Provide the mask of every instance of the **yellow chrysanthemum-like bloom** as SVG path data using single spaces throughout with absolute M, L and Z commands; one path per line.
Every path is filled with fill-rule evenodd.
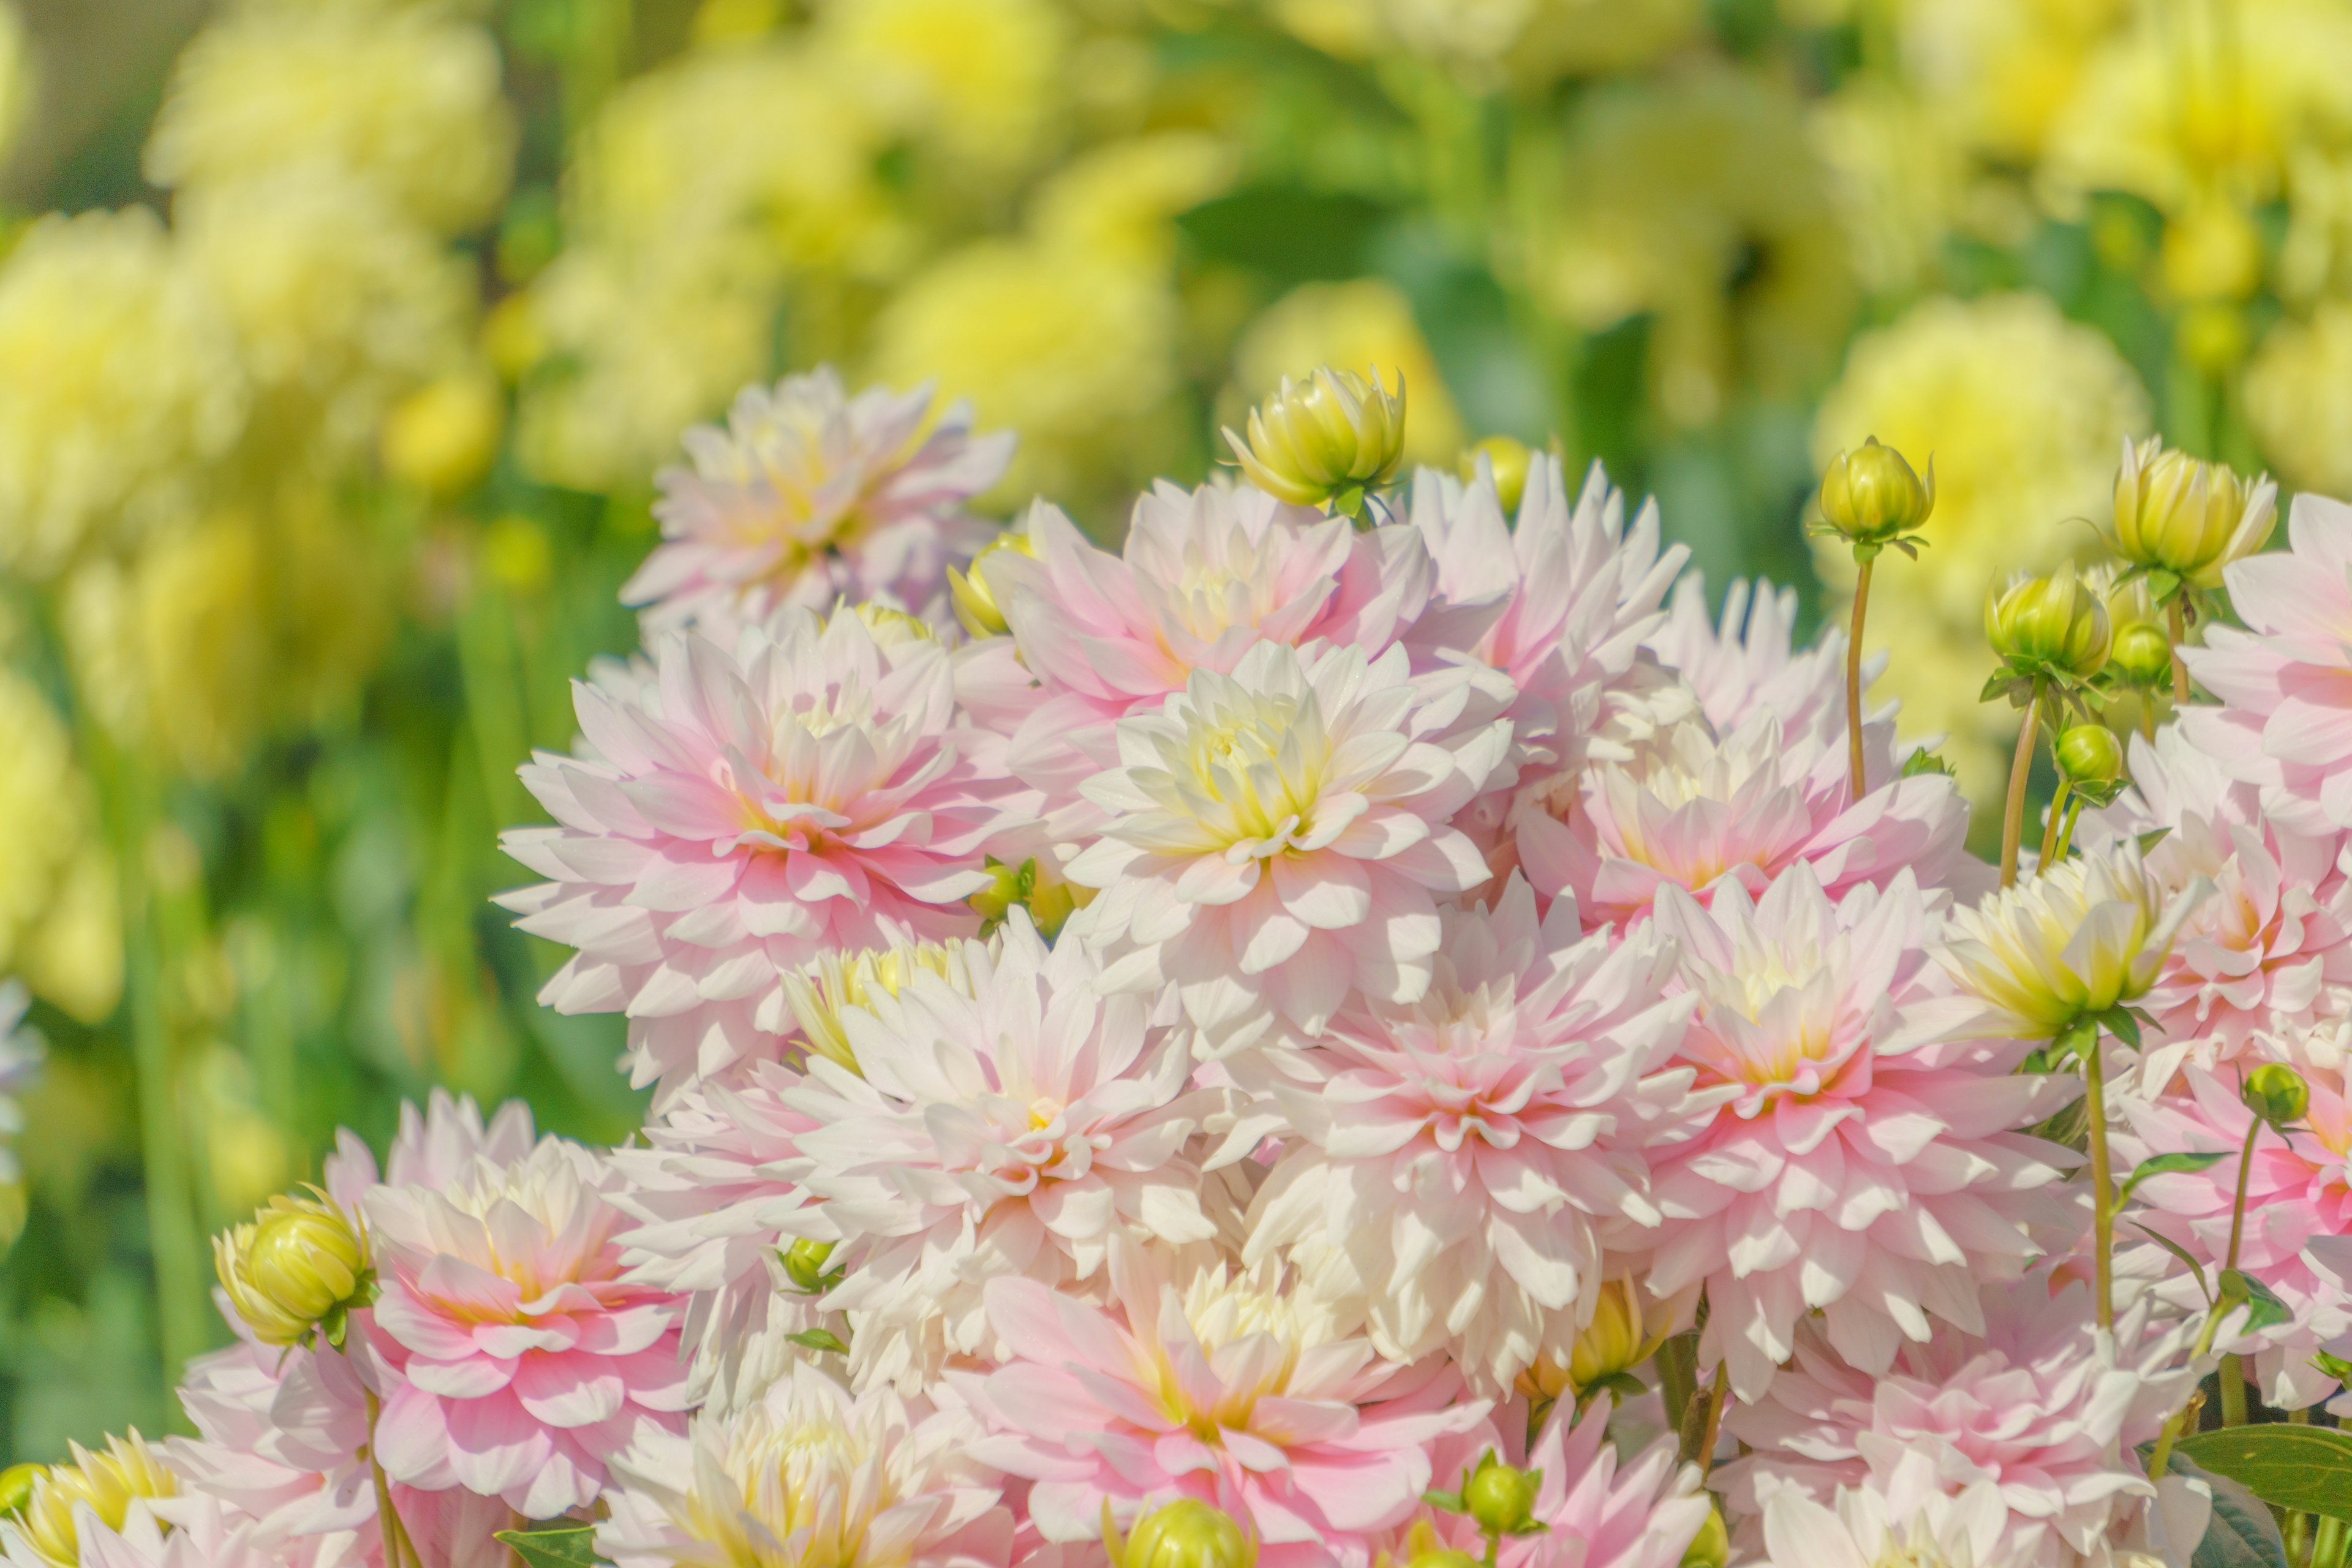
M 2138 998 L 2151 984 L 2182 921 L 2211 889 L 2202 879 L 2168 902 L 2128 842 L 2102 852 L 2067 858 L 1973 906 L 1955 909 L 1940 957 L 1956 982 L 1984 1006 L 1981 1032 L 2022 1039 L 2051 1039 L 2076 1022 Z
M 1173 217 L 1224 191 L 1240 165 L 1237 150 L 1228 142 L 1202 131 L 1168 131 L 1136 137 L 1093 149 L 1059 168 L 1041 186 L 1032 203 L 1033 230 L 1045 242 L 1142 267 L 1163 268 L 1171 260 L 1176 238 Z
M 1180 1499 L 1144 1514 L 1122 1539 L 1107 1498 L 1103 1505 L 1103 1537 L 1111 1568 L 1255 1568 L 1259 1549 L 1256 1536 L 1224 1512 L 1194 1499 Z
M 216 1273 L 233 1308 L 263 1343 L 294 1345 L 324 1325 L 331 1340 L 340 1342 L 340 1315 L 359 1302 L 370 1261 L 364 1236 L 335 1203 L 314 1190 L 311 1198 L 276 1195 L 253 1218 L 214 1238 Z
M 2330 300 L 2321 303 L 2307 321 L 2282 321 L 2264 337 L 2244 375 L 2246 417 L 2263 451 L 2291 487 L 2337 495 L 2352 494 L 2352 301 Z
M 246 384 L 234 335 L 209 290 L 182 263 L 152 215 L 135 211 L 44 219 L 26 235 L 0 269 L 0 566 L 39 578 L 58 573 L 98 534 L 135 535 L 184 508 L 196 469 L 225 453 L 245 423 Z
M 125 1437 L 110 1437 L 104 1449 L 96 1452 L 70 1443 L 73 1464 L 55 1467 L 35 1480 L 18 1522 L 26 1541 L 42 1560 L 59 1568 L 80 1568 L 80 1544 L 74 1510 L 86 1503 L 107 1529 L 121 1531 L 136 1501 L 177 1496 L 177 1479 L 134 1429 Z
M 1249 414 L 1247 441 L 1229 427 L 1223 433 L 1243 470 L 1256 486 L 1297 506 L 1321 506 L 1339 497 L 1380 489 L 1392 480 L 1402 458 L 1406 411 L 1404 386 L 1400 377 L 1393 390 L 1382 384 L 1377 366 L 1367 378 L 1325 365 L 1297 387 L 1285 375 L 1276 394 Z
M 2117 553 L 2134 564 L 2168 571 L 2200 588 L 2218 588 L 2225 567 L 2263 548 L 2276 521 L 2276 484 L 2268 479 L 2248 482 L 2226 465 L 2199 460 L 2177 449 L 2167 449 L 2158 437 L 2125 445 L 2115 491 L 2114 529 Z
M 1251 325 L 1235 349 L 1234 416 L 1239 418 L 1241 400 L 1255 402 L 1276 394 L 1285 378 L 1305 366 L 1318 364 L 1378 364 L 1412 390 L 1409 417 L 1404 421 L 1402 458 L 1405 465 L 1441 464 L 1452 459 L 1465 442 L 1464 426 L 1407 299 L 1393 285 L 1379 279 L 1302 285 L 1268 308 Z
M 967 994 L 972 987 L 961 946 L 912 942 L 903 946 L 846 953 L 828 953 L 782 978 L 782 986 L 808 1048 L 855 1073 L 861 1070 L 841 1016 L 845 1008 L 866 1008 L 875 991 L 895 996 L 918 971 L 928 971 Z
M 900 128 L 963 172 L 1003 179 L 1034 166 L 1058 128 L 1072 33 L 1066 11 L 1046 0 L 828 0 L 817 33 L 817 58 L 862 85 Z
M 207 28 L 181 56 L 148 143 L 145 172 L 159 185 L 180 188 L 216 185 L 301 163 L 331 163 L 376 184 L 403 209 L 435 229 L 456 234 L 494 213 L 507 188 L 517 136 L 514 116 L 503 99 L 499 52 L 486 30 L 414 8 L 337 5 L 237 12 Z
M 97 1022 L 112 1011 L 121 994 L 122 962 L 115 866 L 97 831 L 97 806 L 89 783 L 75 762 L 68 729 L 34 686 L 12 671 L 0 671 L 0 972 L 20 974 L 33 991 L 84 1021 Z

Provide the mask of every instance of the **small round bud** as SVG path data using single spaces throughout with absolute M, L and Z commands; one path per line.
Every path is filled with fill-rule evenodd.
M 2060 736 L 2054 748 L 2056 763 L 2063 777 L 2071 784 L 2101 786 L 2112 784 L 2122 778 L 2124 766 L 2122 749 L 2113 731 L 2101 724 L 2086 723 L 2072 726 Z
M 1480 441 L 1463 454 L 1458 465 L 1461 479 L 1467 484 L 1476 481 L 1478 458 L 1485 457 L 1491 471 L 1498 500 L 1507 517 L 1517 514 L 1522 499 L 1532 459 L 1532 451 L 1527 444 L 1507 436 L 1493 436 Z
M 2309 1093 L 2305 1080 L 2292 1068 L 2281 1063 L 2266 1063 L 2247 1073 L 2242 1090 L 2244 1102 L 2263 1121 L 2278 1130 L 2302 1119 L 2308 1108 Z
M 1522 1470 L 1502 1462 L 1490 1448 L 1465 1483 L 1462 1493 L 1463 1510 L 1487 1533 L 1497 1536 L 1528 1533 L 1538 1527 L 1531 1512 L 1541 1480 L 1541 1471 Z
M 2172 651 L 2170 637 L 2161 626 L 2144 622 L 2123 627 L 2115 637 L 2111 644 L 2110 664 L 2132 687 L 2149 688 L 2168 685 L 2171 679 Z
M 2137 445 L 2126 442 L 2115 492 L 2115 535 L 2117 552 L 2137 565 L 2170 572 L 2199 587 L 2216 587 L 2226 566 L 2263 548 L 2276 523 L 2276 485 L 2268 479 L 2248 482 L 2225 465 L 2200 461 L 2151 437 Z
M 1104 1539 L 1112 1568 L 1255 1568 L 1257 1540 L 1227 1514 L 1198 1500 L 1180 1499 L 1143 1515 L 1122 1542 L 1105 1501 Z
M 836 1244 L 803 1237 L 795 1240 L 784 1254 L 783 1266 L 787 1276 L 797 1289 L 808 1294 L 820 1294 L 826 1287 L 824 1279 L 827 1261 Z
M 505 419 L 503 396 L 494 378 L 485 373 L 454 374 L 429 383 L 394 405 L 385 416 L 379 437 L 380 457 L 386 475 L 437 499 L 448 499 L 469 489 L 488 473 L 496 458 Z
M 1729 1558 L 1727 1532 L 1719 1510 L 1710 1508 L 1705 1521 L 1681 1559 L 1680 1568 L 1724 1568 Z
M 997 535 L 975 555 L 969 574 L 951 566 L 948 570 L 950 597 L 958 619 L 973 637 L 1003 635 L 1009 628 L 995 593 L 987 580 L 986 568 L 992 558 L 1008 552 L 1027 556 L 1034 553 L 1026 532 L 1016 529 Z
M 2110 623 L 2100 596 L 2080 579 L 2071 560 L 2047 576 L 2017 575 L 2006 587 L 1987 596 L 1986 621 L 1987 637 L 1997 655 L 2020 673 L 2085 680 L 2103 668 L 2110 650 Z
M 1924 481 L 1901 453 L 1870 437 L 1861 448 L 1839 454 L 1828 466 L 1819 493 L 1819 505 L 1824 522 L 1839 535 L 1858 545 L 1882 545 L 1917 530 L 1932 512 L 1935 498 L 1932 460 Z
M 330 1323 L 330 1340 L 341 1339 L 335 1320 L 363 1295 L 368 1267 L 368 1251 L 363 1238 L 334 1202 L 314 1189 L 312 1199 L 277 1195 L 249 1221 L 215 1238 L 216 1273 L 234 1309 L 262 1342 L 287 1346 L 303 1341 L 324 1321 Z
M 48 1466 L 27 1462 L 13 1465 L 0 1471 L 0 1515 L 21 1516 L 31 1499 L 36 1484 L 48 1475 Z
M 907 611 L 869 600 L 859 602 L 852 610 L 864 624 L 877 647 L 891 648 L 912 643 L 937 640 L 937 633 L 928 623 Z
M 1292 504 L 1316 507 L 1383 486 L 1392 479 L 1402 460 L 1406 407 L 1402 376 L 1392 393 L 1381 385 L 1376 367 L 1370 379 L 1328 367 L 1319 367 L 1303 386 L 1284 379 L 1276 394 L 1250 413 L 1247 441 L 1229 427 L 1223 433 L 1244 471 L 1257 487 Z

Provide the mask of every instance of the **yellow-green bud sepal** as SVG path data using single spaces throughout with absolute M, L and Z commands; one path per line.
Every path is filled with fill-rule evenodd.
M 1859 565 L 1892 546 L 1916 560 L 1918 548 L 1929 542 L 1917 534 L 1935 507 L 1935 485 L 1932 458 L 1924 479 L 1897 449 L 1881 445 L 1872 435 L 1860 448 L 1839 453 L 1827 467 L 1817 497 L 1819 521 L 1810 525 L 1809 532 L 1848 541 Z
M 1382 384 L 1376 366 L 1369 378 L 1323 365 L 1299 385 L 1284 377 L 1278 391 L 1249 414 L 1247 440 L 1229 427 L 1223 432 L 1245 476 L 1259 488 L 1292 505 L 1327 507 L 1333 515 L 1354 515 L 1368 494 L 1385 487 L 1394 477 L 1402 460 L 1406 404 L 1402 374 L 1393 392 Z
M 2072 792 L 2094 805 L 2104 806 L 2111 803 L 2126 784 L 2121 744 L 2112 731 L 2103 724 L 2088 723 L 2071 726 L 2059 736 L 2053 751 L 2058 770 Z
M 1987 638 L 2001 665 L 1980 691 L 1980 702 L 2006 695 L 2013 707 L 2025 707 L 2037 691 L 2074 700 L 2090 709 L 2102 705 L 2105 698 L 2091 683 L 2106 665 L 2111 650 L 2111 623 L 2100 593 L 2079 576 L 2071 560 L 2045 576 L 2019 574 L 2002 587 L 1988 592 L 1985 617 Z
M 780 1254 L 783 1269 L 795 1289 L 804 1295 L 823 1295 L 845 1277 L 845 1266 L 837 1265 L 828 1268 L 827 1263 L 837 1244 L 803 1237 L 795 1241 Z
M 215 1271 L 233 1309 L 263 1343 L 310 1346 L 318 1336 L 340 1351 L 347 1332 L 349 1313 L 375 1300 L 377 1290 L 364 1233 L 324 1191 L 310 1186 L 308 1198 L 278 1194 L 247 1221 L 215 1237 Z
M 2241 1091 L 2244 1104 L 2273 1129 L 2282 1131 L 2305 1115 L 2310 1102 L 2307 1082 L 2291 1067 L 2278 1062 L 2261 1065 L 2247 1074 Z
M 1224 1512 L 1199 1500 L 1182 1498 L 1139 1516 L 1131 1531 L 1122 1538 L 1107 1498 L 1102 1508 L 1103 1542 L 1111 1568 L 1255 1568 L 1258 1553 L 1257 1536 Z
M 1468 1515 L 1490 1539 L 1546 1533 L 1550 1526 L 1534 1518 L 1531 1511 L 1542 1484 L 1543 1471 L 1521 1469 L 1503 1462 L 1493 1448 L 1484 1451 L 1475 1467 L 1465 1471 L 1459 1491 L 1432 1490 L 1424 1493 L 1424 1501 L 1441 1510 Z

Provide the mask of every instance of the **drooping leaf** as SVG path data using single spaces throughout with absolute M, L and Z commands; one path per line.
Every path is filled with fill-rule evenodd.
M 790 1342 L 809 1349 L 837 1353 L 846 1353 L 849 1347 L 830 1331 L 821 1328 L 814 1328 L 785 1336 Z
M 2231 1156 L 2231 1151 L 2214 1152 L 2173 1152 L 2158 1155 L 2143 1162 L 2134 1169 L 2116 1194 L 2116 1202 L 2119 1207 L 2143 1181 L 2160 1174 L 2203 1171 Z
M 2210 1304 L 2212 1300 L 2212 1292 L 2205 1279 L 2200 1262 L 2179 1244 L 2162 1236 L 2142 1224 L 2134 1221 L 2134 1227 L 2138 1229 L 2189 1268 L 2202 1295 Z
M 2206 1471 L 2238 1481 L 2263 1501 L 2286 1510 L 2313 1512 L 2352 1522 L 2352 1435 L 2333 1428 L 2272 1422 L 2191 1435 L 2176 1445 L 2175 1455 L 2187 1457 Z
M 2219 1282 L 2220 1300 L 2227 1305 L 2242 1300 L 2248 1304 L 2250 1311 L 2244 1332 L 2252 1332 L 2292 1321 L 2292 1310 L 2257 1278 L 2231 1268 L 2223 1272 Z
M 607 1562 L 595 1554 L 593 1545 L 593 1526 L 567 1524 L 545 1528 L 495 1531 L 495 1539 L 512 1547 L 522 1558 L 528 1568 L 593 1568 Z
M 2176 1448 L 2168 1464 L 2168 1474 L 2203 1481 L 2211 1488 L 2213 1515 L 2191 1558 L 2190 1568 L 2286 1568 L 2284 1546 L 2276 1520 L 2255 1495 L 2241 1482 L 2204 1469 Z
M 2141 1048 L 2142 1037 L 2138 1023 L 2128 1008 L 2119 1005 L 2108 1009 L 2099 1016 L 2099 1021 L 2108 1032 L 2135 1050 Z

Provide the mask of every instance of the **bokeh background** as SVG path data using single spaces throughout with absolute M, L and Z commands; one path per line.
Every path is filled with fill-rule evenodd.
M 2146 432 L 2304 488 L 2352 492 L 2352 0 L 0 0 L 0 955 L 47 1044 L 0 1177 L 0 1458 L 47 1458 L 105 1430 L 169 1428 L 168 1368 L 226 1336 L 210 1308 L 206 1235 L 311 1171 L 341 1123 L 381 1142 L 401 1100 L 434 1084 L 532 1100 L 545 1126 L 609 1141 L 636 1124 L 614 1017 L 562 1018 L 530 1000 L 560 955 L 510 931 L 487 896 L 520 879 L 495 835 L 535 815 L 513 772 L 530 747 L 571 743 L 570 676 L 636 640 L 614 591 L 650 546 L 653 472 L 745 383 L 830 361 L 855 381 L 937 382 L 1023 440 L 995 510 L 1048 493 L 1108 541 L 1139 485 L 1210 472 L 1215 426 L 1318 360 L 1402 370 L 1412 459 L 1449 468 L 1482 435 L 1551 441 L 1657 501 L 1712 585 L 1763 574 L 1832 615 L 1852 565 L 1810 554 L 1800 519 L 1822 459 L 1870 432 L 1937 466 L 1929 550 L 1879 572 L 1871 622 L 1913 734 L 1936 734 L 1974 794 L 1995 788 L 2009 710 L 1979 708 L 1982 597 L 1996 571 L 2091 555 L 2120 439 Z

